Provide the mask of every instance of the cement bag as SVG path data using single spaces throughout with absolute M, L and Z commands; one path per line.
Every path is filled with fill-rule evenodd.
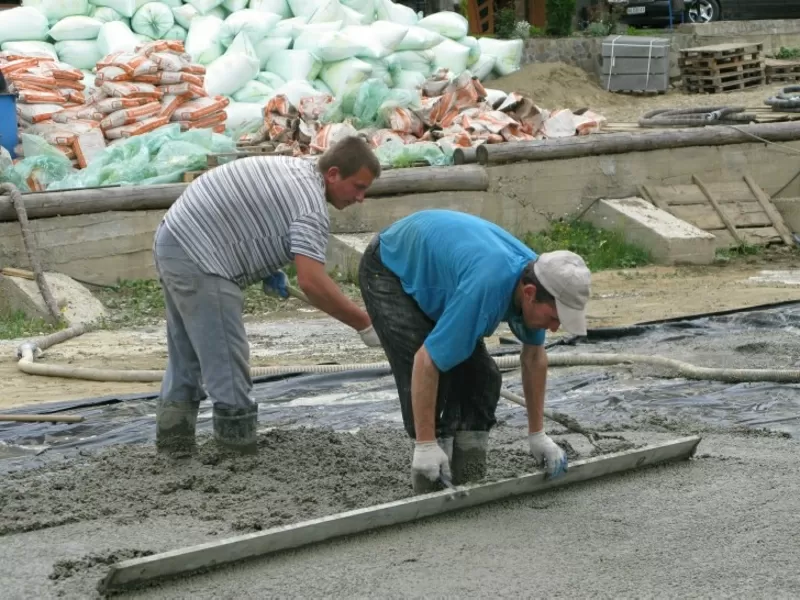
M 476 64 L 481 55 L 481 48 L 476 37 L 470 36 L 466 36 L 455 41 L 471 49 L 468 57 L 467 66 L 470 67 Z
M 378 79 L 384 82 L 389 87 L 393 87 L 393 80 L 391 72 L 384 60 L 359 57 L 358 58 L 368 64 L 372 67 L 370 78 Z
M 256 44 L 260 41 L 265 38 L 267 34 L 281 19 L 280 15 L 249 9 L 244 9 L 232 14 L 225 19 L 219 33 L 219 41 L 226 48 L 231 45 L 234 39 L 239 33 L 244 32 L 249 38 L 252 43 Z
M 275 89 L 273 97 L 284 95 L 294 107 L 298 107 L 302 99 L 308 97 L 312 97 L 321 95 L 325 93 L 318 90 L 310 83 L 304 80 L 291 80 Z
M 309 15 L 308 24 L 326 23 L 339 21 L 343 21 L 345 15 L 342 10 L 342 7 L 338 0 L 318 0 L 317 8 Z
M 333 97 L 333 92 L 321 79 L 317 78 L 311 83 L 314 89 L 319 92 Z
M 416 71 L 421 73 L 426 76 L 430 75 L 432 71 L 432 64 L 435 56 L 431 50 L 425 50 L 423 51 L 402 51 L 396 52 L 390 55 L 385 59 L 387 64 L 391 67 L 408 71 Z
M 321 36 L 326 33 L 335 32 L 341 30 L 343 23 L 342 21 L 334 21 L 334 22 L 310 24 L 299 24 L 294 27 L 292 35 L 294 41 L 302 35 L 311 36 Z
M 301 33 L 295 40 L 292 48 L 296 50 L 308 50 L 324 63 L 335 62 L 356 56 L 363 48 L 356 36 L 348 35 L 344 31 L 328 32 L 320 35 L 312 30 Z
M 162 38 L 164 34 L 172 28 L 175 22 L 172 10 L 166 5 L 159 2 L 149 2 L 137 10 L 131 21 L 131 27 L 135 33 L 148 36 L 153 39 L 158 39 Z
M 233 13 L 247 8 L 249 0 L 223 0 L 221 7 L 225 9 L 229 13 Z
M 312 53 L 306 50 L 297 50 L 290 49 L 275 52 L 267 62 L 265 70 L 278 75 L 286 81 L 295 80 L 305 80 L 310 81 L 316 78 L 320 71 L 322 64 Z
M 161 3 L 169 7 L 170 9 L 177 8 L 183 5 L 183 1 L 181 0 L 159 0 Z
M 415 26 L 410 26 L 406 35 L 394 48 L 398 51 L 415 51 L 428 50 L 441 43 L 445 38 L 436 32 L 423 28 Z
M 292 37 L 266 37 L 255 45 L 255 50 L 260 62 L 261 68 L 265 68 L 269 59 L 275 52 L 288 49 L 292 43 Z
M 51 57 L 55 60 L 59 59 L 54 45 L 46 42 L 36 41 L 14 41 L 12 42 L 6 42 L 0 45 L 0 49 L 19 54 L 34 56 Z
M 167 31 L 161 38 L 165 40 L 170 40 L 185 41 L 187 34 L 187 30 L 180 26 L 176 24 Z
M 49 24 L 52 25 L 65 17 L 74 16 L 84 16 L 89 14 L 89 5 L 88 0 L 22 0 L 21 7 L 30 7 L 36 9 L 45 15 Z
M 431 51 L 434 55 L 433 66 L 434 70 L 445 68 L 449 70 L 452 75 L 457 76 L 464 72 L 467 68 L 467 64 L 470 51 L 469 47 L 463 45 L 450 39 L 446 38 L 442 43 L 434 47 Z
M 227 115 L 226 128 L 233 130 L 255 123 L 262 123 L 264 118 L 263 112 L 265 104 L 261 103 L 237 102 L 232 102 L 224 109 Z
M 114 21 L 122 21 L 129 25 L 129 20 L 121 16 L 118 12 L 111 8 L 100 6 L 93 9 L 90 15 L 90 17 L 103 23 Z
M 223 95 L 230 96 L 258 75 L 260 64 L 250 41 L 244 32 L 237 35 L 227 52 L 209 64 L 206 72 L 204 86 L 207 93 L 211 96 Z
M 79 40 L 96 40 L 103 22 L 93 18 L 85 16 L 71 16 L 63 19 L 56 23 L 49 31 L 49 35 L 54 41 Z
M 292 17 L 294 18 L 285 19 L 281 21 L 268 33 L 268 37 L 291 37 L 293 40 L 301 31 L 302 27 L 307 24 L 307 17 Z
M 469 69 L 473 76 L 482 81 L 488 77 L 494 69 L 495 63 L 495 57 L 485 54 L 481 54 L 481 55 L 477 62 L 473 65 Z
M 185 44 L 185 51 L 191 55 L 194 62 L 206 65 L 223 55 L 224 49 L 218 38 L 224 22 L 217 16 L 202 16 L 198 15 L 192 19 L 188 31 Z
M 353 58 L 327 64 L 320 70 L 320 78 L 333 92 L 336 98 L 340 97 L 347 89 L 347 88 L 367 80 L 370 76 L 373 68 L 367 63 L 359 59 Z
M 495 58 L 494 72 L 501 76 L 507 75 L 519 69 L 522 57 L 524 42 L 522 39 L 503 40 L 485 37 L 480 37 L 479 44 L 481 49 L 482 55 L 488 55 Z
M 98 51 L 104 56 L 117 52 L 133 51 L 140 42 L 135 35 L 125 24 L 118 21 L 113 21 L 102 25 L 97 40 Z
M 449 39 L 454 40 L 465 37 L 468 33 L 469 27 L 468 20 L 463 16 L 455 12 L 449 11 L 441 11 L 424 17 L 417 22 L 418 26 L 435 32 Z
M 127 18 L 131 18 L 139 7 L 147 2 L 141 0 L 92 0 L 92 4 L 99 6 L 103 6 L 111 8 L 123 17 Z
M 98 61 L 102 59 L 104 55 L 100 51 L 97 44 L 94 40 L 68 40 L 70 41 L 56 42 L 55 49 L 59 60 L 82 70 L 89 70 L 93 69 Z M 95 78 L 92 74 L 92 80 Z
M 392 80 L 395 88 L 400 89 L 412 90 L 421 88 L 426 80 L 426 76 L 420 72 L 411 70 L 397 69 L 392 75 Z
M 237 102 L 262 102 L 262 105 L 265 105 L 268 98 L 274 94 L 273 88 L 257 80 L 253 80 L 248 82 L 232 96 L 233 100 Z
M 408 34 L 409 26 L 405 25 L 400 25 L 386 21 L 375 21 L 370 25 L 370 29 L 374 31 L 380 41 L 381 45 L 391 52 L 396 51 L 398 46 Z
M 375 18 L 375 0 L 339 0 L 342 6 L 359 13 L 370 19 L 371 23 Z
M 378 19 L 402 25 L 415 25 L 419 19 L 417 13 L 411 8 L 401 4 L 397 4 L 389 0 L 375 0 L 375 5 L 376 15 Z
M 379 59 L 384 58 L 390 54 L 391 50 L 383 45 L 377 31 L 370 26 L 347 26 L 342 29 L 340 33 L 343 37 L 352 41 L 356 47 L 356 51 L 353 56 L 360 58 L 364 58 Z
M 0 21 L 0 44 L 12 41 L 43 41 L 47 39 L 48 31 L 48 21 L 45 15 L 37 9 L 29 7 L 18 7 L 7 10 L 1 11 L 2 17 Z
M 200 15 L 206 15 L 212 10 L 218 7 L 222 4 L 223 0 L 187 0 L 186 3 L 191 5 L 197 10 Z
M 283 85 L 286 81 L 278 75 L 267 71 L 262 71 L 256 76 L 256 80 L 264 84 L 273 89 L 276 89 Z
M 250 0 L 248 7 L 255 10 L 259 10 L 280 15 L 284 19 L 288 19 L 292 17 L 292 13 L 287 0 Z

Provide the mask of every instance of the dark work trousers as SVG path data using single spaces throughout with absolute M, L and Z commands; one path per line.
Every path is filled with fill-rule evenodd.
M 380 256 L 379 238 L 377 234 L 366 249 L 359 265 L 359 282 L 366 309 L 387 356 L 396 382 L 404 425 L 409 436 L 416 439 L 412 406 L 411 385 L 414 356 L 436 324 L 420 308 L 414 299 L 405 292 L 398 277 L 383 265 Z M 457 430 L 488 431 L 496 424 L 495 414 L 502 382 L 501 374 L 495 362 L 488 353 L 483 341 L 479 340 L 473 353 L 468 359 L 445 373 L 440 372 L 436 411 L 436 437 L 451 437 Z

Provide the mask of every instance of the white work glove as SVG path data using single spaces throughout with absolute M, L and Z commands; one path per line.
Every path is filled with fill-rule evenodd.
M 566 454 L 563 449 L 556 444 L 543 430 L 535 433 L 529 433 L 529 443 L 530 451 L 539 466 L 546 469 L 548 474 L 548 478 L 555 478 L 565 473 L 568 469 L 568 462 Z
M 451 477 L 450 467 L 448 457 L 436 441 L 428 442 L 416 442 L 414 452 L 412 464 L 412 476 L 418 474 L 422 475 L 434 483 L 441 475 L 449 481 Z
M 381 343 L 376 332 L 371 324 L 369 327 L 363 330 L 358 332 L 364 344 L 369 347 L 380 347 Z

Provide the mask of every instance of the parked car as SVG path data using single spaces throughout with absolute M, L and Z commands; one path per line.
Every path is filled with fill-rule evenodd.
M 673 3 L 673 22 L 677 24 L 682 22 L 704 23 L 721 20 L 755 20 L 800 18 L 800 0 L 628 0 L 623 6 L 623 13 L 621 20 L 628 25 L 639 26 L 668 26 L 670 15 L 670 1 Z M 678 9 L 679 4 L 685 4 L 683 10 Z

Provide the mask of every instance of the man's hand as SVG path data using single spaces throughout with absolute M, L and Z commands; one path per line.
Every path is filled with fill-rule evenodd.
M 530 452 L 539 465 L 546 468 L 549 478 L 555 478 L 567 472 L 568 468 L 568 462 L 566 454 L 543 430 L 529 434 L 529 442 Z
M 262 279 L 262 288 L 265 295 L 276 296 L 283 299 L 287 299 L 289 297 L 288 286 L 288 277 L 281 269 Z
M 430 442 L 416 442 L 412 464 L 412 476 L 419 474 L 431 481 L 436 481 L 440 476 L 444 476 L 448 481 L 451 477 L 450 467 L 447 455 L 438 444 L 435 440 Z
M 372 325 L 368 326 L 370 327 L 358 332 L 364 344 L 369 347 L 381 347 L 381 343 L 379 338 Z

